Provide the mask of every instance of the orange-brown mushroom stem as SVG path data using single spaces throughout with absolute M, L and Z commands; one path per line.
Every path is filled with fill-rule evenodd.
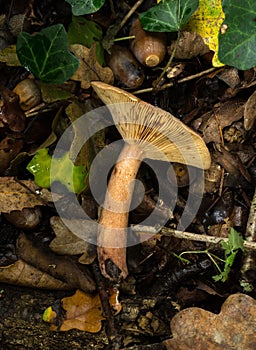
M 117 266 L 120 271 L 118 278 L 126 278 L 128 273 L 126 261 L 126 252 L 127 230 L 129 211 L 133 193 L 136 176 L 142 160 L 142 152 L 139 145 L 126 143 L 120 155 L 112 172 L 108 185 L 108 189 L 105 198 L 104 204 L 99 222 L 98 243 L 98 257 L 101 270 L 104 276 L 114 280 L 116 278 L 109 275 L 106 269 L 105 263 L 110 260 Z

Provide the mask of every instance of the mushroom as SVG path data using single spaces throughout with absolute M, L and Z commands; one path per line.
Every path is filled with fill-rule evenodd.
M 180 163 L 204 169 L 209 168 L 211 160 L 209 152 L 202 138 L 196 133 L 171 114 L 163 110 L 141 100 L 132 94 L 99 81 L 93 81 L 91 85 L 101 100 L 106 104 L 112 115 L 113 120 L 125 143 L 110 177 L 100 218 L 97 241 L 98 260 L 103 275 L 109 279 L 114 280 L 127 277 L 128 273 L 126 261 L 126 249 L 127 231 L 129 210 L 134 188 L 134 184 L 138 170 L 144 158 Z M 109 259 L 119 269 L 118 276 L 111 276 L 106 269 Z

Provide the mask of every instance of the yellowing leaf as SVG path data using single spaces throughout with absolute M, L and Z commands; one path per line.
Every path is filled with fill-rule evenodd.
M 225 17 L 222 8 L 222 0 L 199 0 L 199 7 L 197 11 L 193 14 L 185 28 L 187 30 L 191 32 L 197 32 L 203 39 L 205 43 L 209 46 L 210 50 L 215 52 L 212 62 L 214 67 L 224 66 L 218 59 L 218 36 L 221 25 Z
M 94 295 L 87 294 L 79 290 L 78 289 L 73 296 L 64 298 L 62 299 L 63 307 L 66 311 L 66 319 L 63 323 L 60 328 L 61 331 L 66 331 L 74 328 L 85 331 L 93 333 L 100 331 L 101 327 L 101 321 L 105 319 L 102 315 L 102 309 L 100 299 L 98 294 Z

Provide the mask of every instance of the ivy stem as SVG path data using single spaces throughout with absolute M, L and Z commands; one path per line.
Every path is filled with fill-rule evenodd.
M 180 0 L 178 0 L 178 11 L 177 15 L 178 21 L 178 32 L 177 37 L 173 50 L 169 59 L 165 67 L 162 72 L 158 78 L 154 83 L 155 89 L 158 89 L 160 81 L 161 81 L 163 77 L 166 73 L 172 62 L 174 57 L 177 50 L 181 35 L 180 17 Z

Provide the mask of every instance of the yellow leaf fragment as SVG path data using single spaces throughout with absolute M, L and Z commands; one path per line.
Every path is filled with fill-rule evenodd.
M 56 317 L 56 312 L 54 311 L 53 310 L 51 306 L 49 307 L 44 311 L 43 316 L 43 320 L 46 322 L 50 323 L 54 322 L 54 321 Z
M 212 60 L 212 63 L 214 67 L 224 66 L 218 59 L 218 35 L 223 21 L 225 17 L 224 13 L 222 9 L 222 0 L 199 0 L 199 7 L 197 11 L 193 14 L 185 28 L 186 30 L 191 32 L 195 32 L 201 36 L 206 44 L 209 46 L 210 50 L 214 51 L 214 56 Z

